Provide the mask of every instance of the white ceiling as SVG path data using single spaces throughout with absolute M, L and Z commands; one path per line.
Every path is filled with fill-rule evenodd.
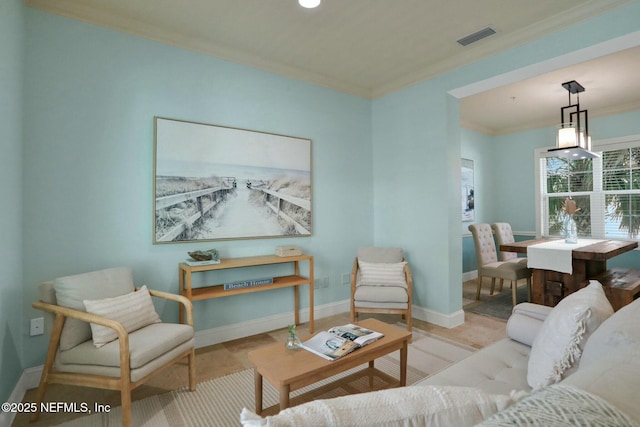
M 366 98 L 375 98 L 504 50 L 518 46 L 565 27 L 597 16 L 635 1 L 624 0 L 326 0 L 316 9 L 304 9 L 292 0 L 24 0 L 28 6 L 243 64 Z M 491 134 L 499 134 L 547 124 L 567 100 L 567 93 L 561 86 L 562 82 L 575 79 L 586 87 L 580 102 L 591 113 L 640 105 L 640 88 L 632 71 L 640 69 L 640 51 L 634 49 L 623 53 L 612 62 L 599 60 L 463 99 L 461 103 L 461 120 L 464 125 Z M 455 41 L 487 26 L 494 28 L 498 33 L 464 48 Z

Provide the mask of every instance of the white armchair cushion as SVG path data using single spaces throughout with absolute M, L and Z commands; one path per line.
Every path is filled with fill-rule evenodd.
M 83 300 L 88 299 L 99 299 L 118 296 L 134 291 L 134 286 L 131 269 L 124 268 L 114 268 L 58 278 L 54 282 L 55 295 L 58 305 L 86 312 Z M 91 339 L 92 333 L 88 323 L 68 317 L 65 322 L 60 340 L 60 350 L 67 350 L 83 342 Z
M 407 284 L 404 269 L 406 262 L 389 263 L 365 262 L 367 261 L 358 260 L 359 270 L 359 280 L 357 285 L 370 286 L 391 286 L 407 288 Z
M 314 401 L 283 410 L 278 415 L 262 418 L 245 408 L 241 414 L 241 421 L 244 427 L 267 426 L 271 427 L 316 426 L 351 427 L 361 426 L 366 427 L 413 427 L 417 426 L 444 427 L 454 426 L 458 427 L 473 426 L 513 403 L 513 399 L 506 395 L 493 395 L 476 388 L 468 387 L 425 386 L 423 387 L 408 387 L 385 390 Z
M 132 332 L 154 323 L 159 323 L 161 320 L 156 312 L 150 295 L 146 286 L 144 286 L 137 291 L 115 297 L 96 300 L 84 300 L 84 304 L 87 312 L 93 314 L 110 319 L 115 320 L 122 324 L 127 332 Z M 117 335 L 114 329 L 97 324 L 91 323 L 92 336 L 94 345 L 99 348 L 112 341 L 117 340 Z
M 396 308 L 406 308 L 408 301 L 408 294 L 405 288 L 390 286 L 358 286 L 354 294 L 354 299 L 356 307 L 369 307 L 368 303 L 392 303 L 396 305 L 401 304 Z M 366 303 L 363 305 L 359 304 Z
M 545 320 L 541 329 L 533 342 L 528 367 L 527 382 L 535 390 L 557 382 L 567 376 L 577 368 L 584 344 L 588 338 L 599 326 L 604 321 L 613 314 L 613 310 L 599 282 L 592 280 L 588 286 L 564 298 L 551 311 Z
M 180 324 L 157 323 L 138 330 L 129 334 L 130 360 L 130 368 L 137 369 L 167 353 L 172 349 L 194 338 L 194 332 L 192 326 Z M 89 340 L 67 351 L 60 352 L 59 361 L 63 365 L 80 365 L 87 366 L 92 365 L 110 367 L 120 367 L 119 341 L 112 341 L 98 349 Z

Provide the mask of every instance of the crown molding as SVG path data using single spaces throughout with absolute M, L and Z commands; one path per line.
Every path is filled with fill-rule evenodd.
M 402 78 L 373 89 L 372 94 L 374 99 L 408 87 L 484 59 L 525 44 L 557 31 L 567 28 L 578 23 L 601 15 L 609 11 L 634 3 L 634 0 L 614 0 L 607 2 L 596 0 L 590 0 L 565 12 L 523 28 L 508 35 L 508 37 L 482 40 L 472 46 L 473 50 L 465 51 Z

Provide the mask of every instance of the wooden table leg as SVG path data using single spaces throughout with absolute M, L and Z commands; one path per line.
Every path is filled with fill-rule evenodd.
M 255 398 L 255 409 L 257 414 L 260 415 L 262 414 L 263 406 L 263 376 L 259 373 L 257 368 L 254 368 L 254 376 Z
M 280 391 L 279 389 L 280 397 L 280 411 L 289 407 L 289 403 L 290 385 L 286 384 L 288 385 L 284 385 L 280 386 Z
M 400 351 L 400 386 L 406 386 L 407 376 L 407 367 L 408 345 L 408 340 L 404 340 L 403 345 Z

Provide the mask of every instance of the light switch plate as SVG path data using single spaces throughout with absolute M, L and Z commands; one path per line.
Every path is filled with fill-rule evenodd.
M 30 324 L 30 336 L 34 336 L 41 335 L 44 333 L 44 317 L 39 317 L 41 318 L 37 318 L 31 319 Z

